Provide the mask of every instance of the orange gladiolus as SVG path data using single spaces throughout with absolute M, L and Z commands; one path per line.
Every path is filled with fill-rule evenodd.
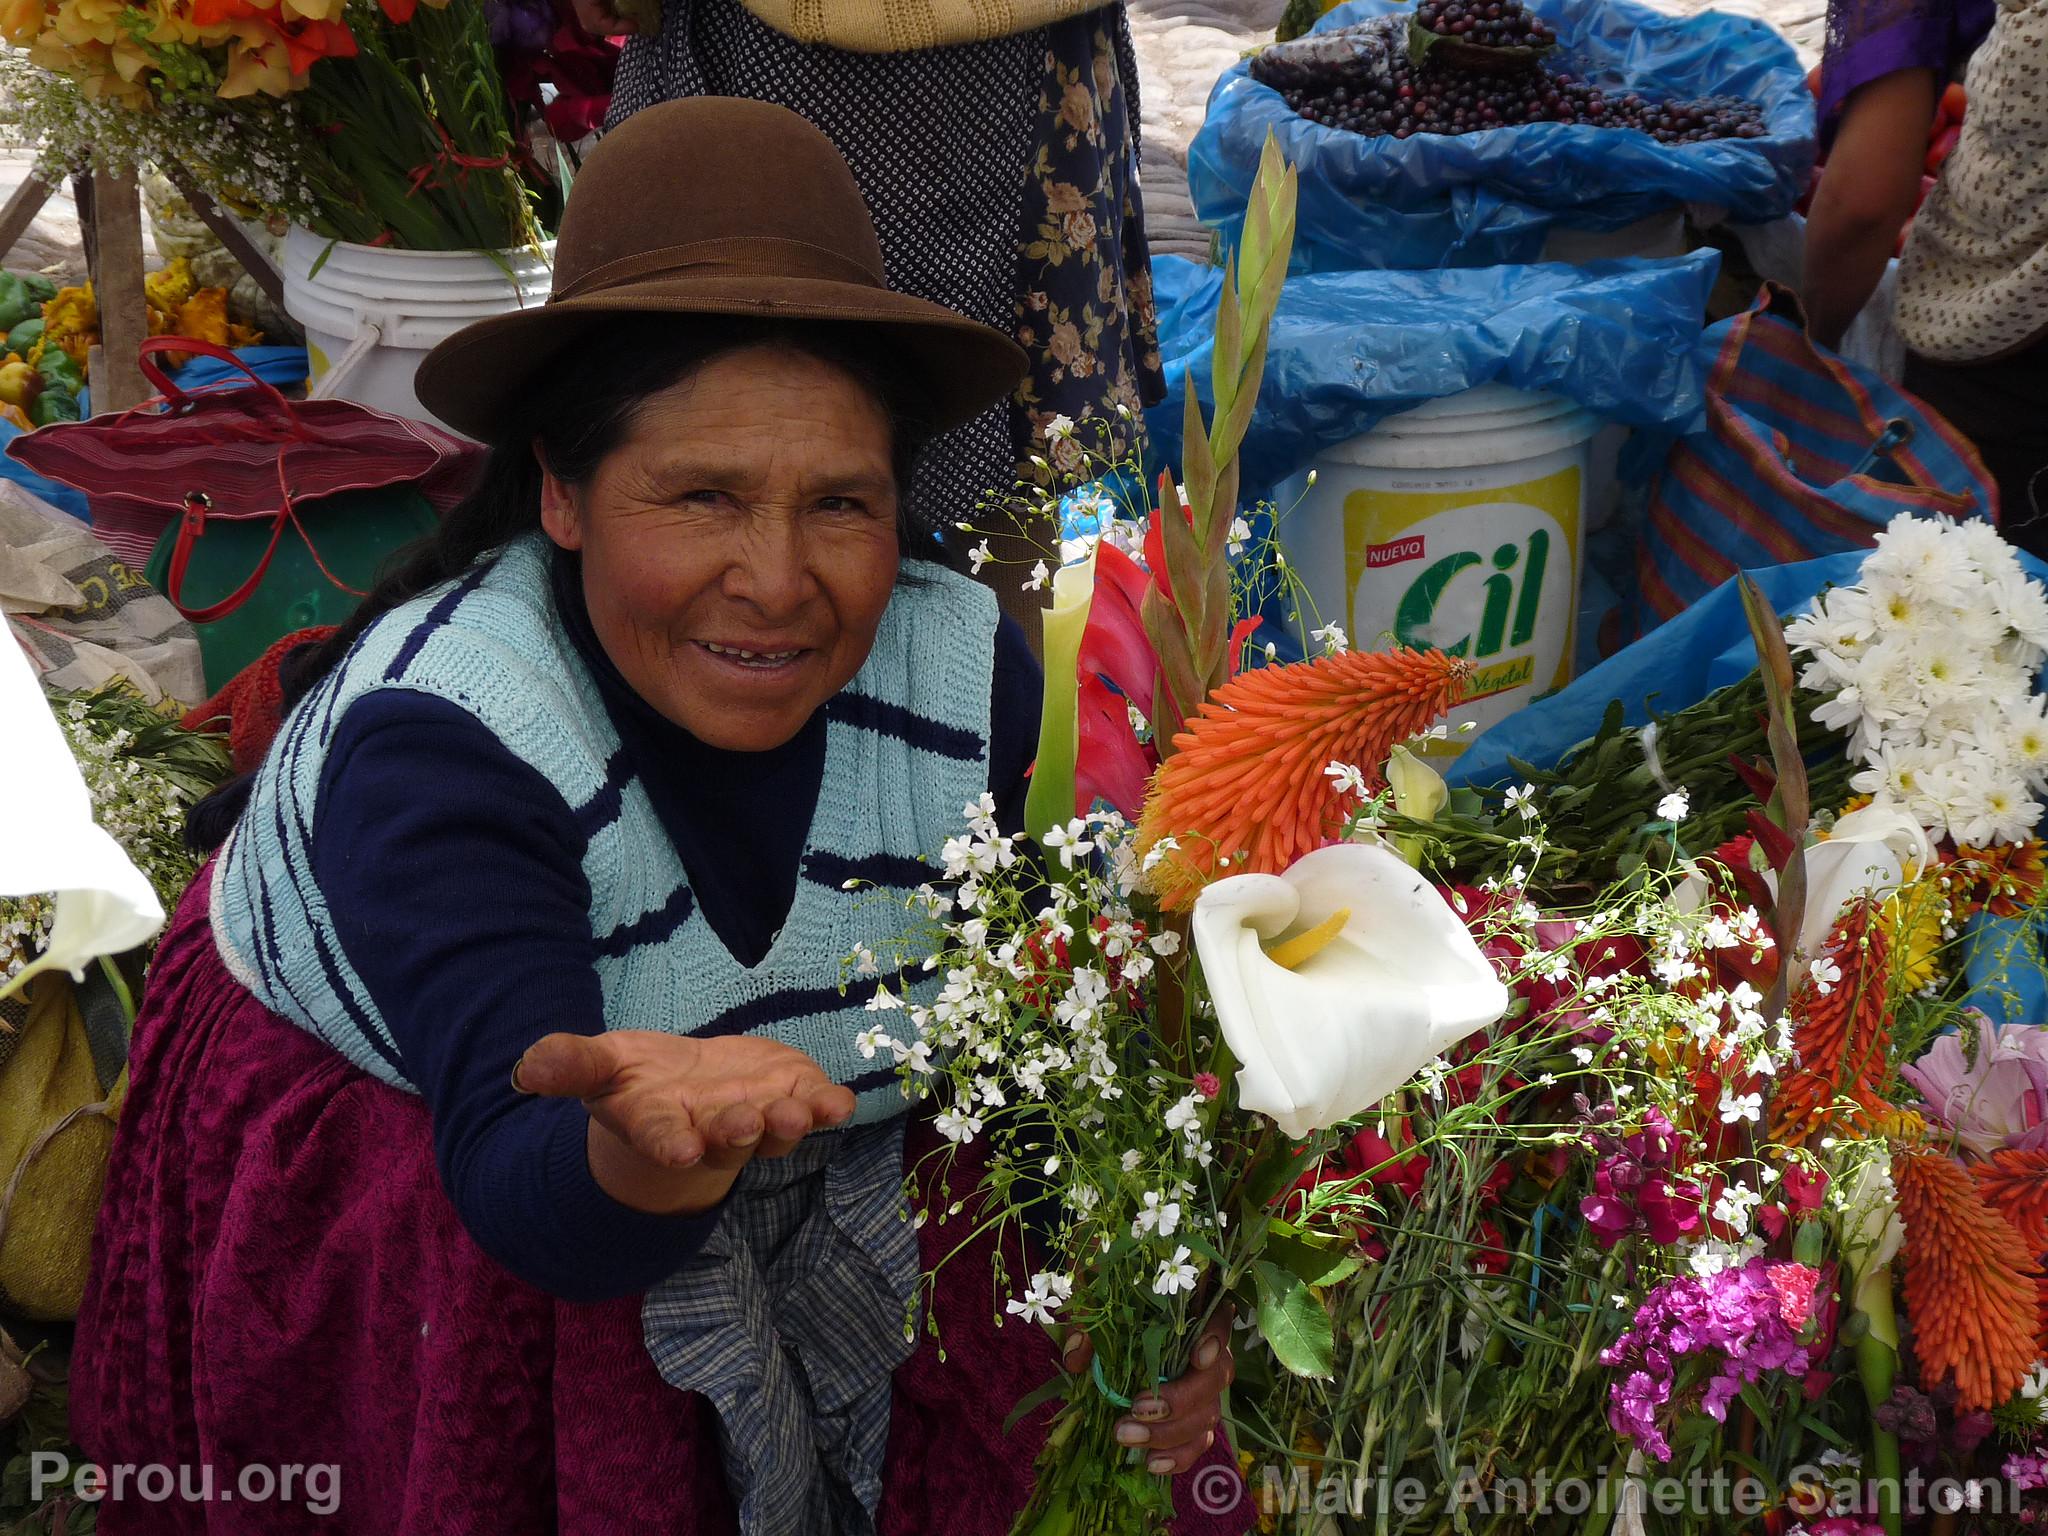
M 1352 652 L 1242 673 L 1213 694 L 1174 742 L 1175 754 L 1159 769 L 1140 821 L 1140 845 L 1145 851 L 1170 834 L 1180 851 L 1159 864 L 1152 878 L 1168 907 L 1183 907 L 1216 873 L 1279 872 L 1341 832 L 1347 806 L 1325 770 L 1334 762 L 1357 766 L 1373 791 L 1383 786 L 1385 762 L 1392 747 L 1422 732 L 1458 700 L 1470 664 L 1437 651 L 1398 650 L 1376 653 Z
M 2010 1222 L 1989 1205 L 1962 1165 L 1938 1151 L 1903 1150 L 1894 1157 L 1892 1169 L 1904 1231 L 1904 1290 L 1914 1350 L 1927 1383 L 1953 1377 L 1963 1412 L 1992 1408 L 2006 1401 L 2026 1377 L 2037 1357 L 2039 1266 Z
M 1794 1147 L 1838 1130 L 1868 1131 L 1889 1108 L 1882 1090 L 1889 1056 L 1888 945 L 1875 903 L 1858 899 L 1842 914 L 1829 934 L 1823 953 L 1842 973 L 1824 994 L 1810 973 L 1793 997 L 1794 1045 L 1800 1065 L 1784 1073 L 1772 1095 L 1770 1135 L 1776 1140 Z

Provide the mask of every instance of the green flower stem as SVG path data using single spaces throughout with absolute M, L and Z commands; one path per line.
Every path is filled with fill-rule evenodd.
M 1852 1294 L 1852 1309 L 1865 1318 L 1868 1326 L 1855 1348 L 1858 1373 L 1871 1415 L 1871 1470 L 1878 1492 L 1878 1516 L 1887 1536 L 1901 1536 L 1902 1522 L 1900 1503 L 1901 1454 L 1897 1436 L 1877 1426 L 1876 1411 L 1891 1400 L 1898 1361 L 1898 1334 L 1889 1264 L 1871 1269 L 1858 1278 Z

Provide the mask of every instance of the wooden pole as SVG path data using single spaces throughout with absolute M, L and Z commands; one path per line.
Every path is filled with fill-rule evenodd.
M 284 286 L 281 274 L 265 253 L 252 242 L 238 224 L 208 196 L 184 167 L 176 162 L 164 162 L 161 169 L 195 213 L 255 280 L 273 304 L 283 308 Z
M 92 217 L 95 228 L 93 282 L 99 314 L 103 356 L 90 381 L 95 415 L 130 409 L 152 395 L 138 364 L 138 351 L 147 334 L 141 213 L 137 184 L 132 177 L 93 172 Z
M 0 212 L 0 258 L 10 253 L 56 190 L 52 184 L 31 172 L 20 184 Z

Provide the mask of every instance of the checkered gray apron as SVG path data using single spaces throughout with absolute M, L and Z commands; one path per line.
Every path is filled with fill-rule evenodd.
M 741 1536 L 873 1536 L 887 1442 L 893 1370 L 912 1354 L 920 1251 L 903 1192 L 904 1116 L 881 1124 L 808 1137 L 784 1159 L 753 1161 L 741 1172 L 718 1226 L 688 1266 L 647 1293 L 641 1315 L 646 1346 L 663 1378 L 676 1388 L 701 1393 L 716 1407 L 725 1472 L 739 1510 Z

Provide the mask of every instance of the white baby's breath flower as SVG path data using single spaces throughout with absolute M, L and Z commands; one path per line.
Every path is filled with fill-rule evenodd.
M 1143 1197 L 1143 1203 L 1132 1224 L 1131 1231 L 1132 1238 L 1141 1238 L 1155 1233 L 1162 1238 L 1169 1238 L 1177 1231 L 1181 1220 L 1182 1210 L 1179 1202 L 1166 1200 L 1159 1191 L 1147 1191 Z
M 1524 783 L 1519 786 L 1509 788 L 1505 794 L 1505 810 L 1517 813 L 1525 818 L 1533 818 L 1537 813 L 1535 802 L 1536 790 L 1534 784 Z
M 1719 1104 L 1720 1118 L 1723 1124 L 1754 1123 L 1760 1119 L 1762 1096 L 1759 1092 L 1739 1095 L 1725 1090 Z
M 1338 795 L 1349 795 L 1364 799 L 1368 793 L 1365 779 L 1360 768 L 1355 765 L 1332 760 L 1324 769 L 1324 775 L 1331 781 Z
M 1659 820 L 1675 823 L 1682 822 L 1689 812 L 1689 795 L 1681 789 L 1665 795 L 1659 802 L 1656 808 L 1656 815 Z
M 1196 1269 L 1190 1260 L 1190 1249 L 1183 1245 L 1177 1246 L 1171 1259 L 1161 1261 L 1151 1289 L 1157 1294 L 1168 1296 L 1183 1292 L 1192 1292 L 1197 1282 Z
M 1050 580 L 1051 572 L 1047 562 L 1040 560 L 1033 567 L 1028 578 L 1023 584 L 1023 590 L 1032 591 L 1043 589 Z

